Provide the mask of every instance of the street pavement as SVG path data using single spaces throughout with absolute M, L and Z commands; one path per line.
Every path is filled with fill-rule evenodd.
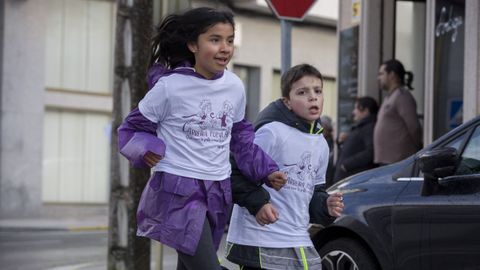
M 89 216 L 91 217 L 52 219 L 0 219 L 0 236 L 2 241 L 0 245 L 3 253 L 10 253 L 5 255 L 0 263 L 5 270 L 27 269 L 44 270 L 106 270 L 106 260 L 108 225 L 108 217 L 102 216 Z M 163 245 L 163 257 L 162 268 L 158 266 L 158 261 L 162 256 L 158 256 L 159 245 L 153 245 L 152 256 L 152 270 L 175 270 L 177 258 L 176 251 Z M 223 266 L 229 269 L 238 269 L 238 267 L 224 259 L 225 235 L 224 235 L 218 254 Z M 80 252 L 86 254 L 82 257 L 78 255 L 76 260 L 65 260 L 55 257 L 59 252 L 68 255 L 68 248 L 72 245 L 72 253 Z M 40 268 L 36 268 L 24 260 L 37 261 Z M 24 268 L 15 267 L 15 259 L 18 264 L 22 264 Z M 51 259 L 51 267 L 46 263 Z M 23 260 L 22 253 L 26 256 Z M 7 261 L 10 265 L 6 268 Z M 73 239 L 83 239 L 79 241 Z M 55 264 L 52 260 L 57 260 Z

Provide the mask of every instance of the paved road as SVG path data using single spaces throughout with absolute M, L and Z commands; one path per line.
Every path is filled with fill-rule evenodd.
M 101 231 L 0 231 L 0 264 L 2 270 L 106 270 L 107 246 L 107 231 Z M 175 270 L 177 257 L 175 251 L 167 247 L 164 247 L 163 258 L 163 270 Z M 227 261 L 223 260 L 223 264 L 230 269 L 239 269 Z M 222 243 L 219 253 L 220 258 L 223 258 L 223 250 L 224 244 Z M 154 262 L 151 269 L 156 269 Z
M 72 265 L 83 265 L 87 264 L 93 268 L 101 264 L 105 265 L 107 250 L 107 231 L 70 232 L 66 231 L 3 231 L 0 234 L 0 260 L 3 270 L 21 270 L 62 269 L 61 266 Z

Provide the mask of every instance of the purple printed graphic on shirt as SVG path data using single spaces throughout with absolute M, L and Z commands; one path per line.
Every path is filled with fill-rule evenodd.
M 284 164 L 285 167 L 281 170 L 287 175 L 287 182 L 283 189 L 286 190 L 293 190 L 313 194 L 314 185 L 312 184 L 314 179 L 318 178 L 319 166 L 314 166 L 311 161 L 312 154 L 309 150 L 302 153 L 299 161 L 295 164 Z
M 200 110 L 195 114 L 183 117 L 186 121 L 183 126 L 182 130 L 185 134 L 187 139 L 194 140 L 199 140 L 203 142 L 224 142 L 229 137 L 232 125 L 233 125 L 233 107 L 230 101 L 225 100 L 221 109 L 216 115 L 212 110 L 212 102 L 208 99 L 204 99 L 199 105 Z

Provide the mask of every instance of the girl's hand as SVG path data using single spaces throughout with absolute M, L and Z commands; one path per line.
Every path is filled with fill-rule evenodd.
M 275 209 L 271 203 L 266 203 L 268 204 L 263 205 L 261 209 L 259 210 L 255 216 L 257 223 L 261 225 L 262 226 L 270 224 L 275 222 L 278 220 L 279 214 L 277 210 Z
M 149 151 L 144 155 L 143 159 L 146 164 L 150 167 L 152 167 L 156 165 L 163 157 L 154 153 L 150 151 Z
M 272 173 L 268 176 L 268 180 L 272 188 L 273 188 L 278 191 L 279 190 L 285 185 L 287 181 L 287 177 L 284 173 L 280 171 L 277 171 Z
M 337 192 L 330 195 L 329 196 L 327 199 L 327 203 L 328 213 L 333 217 L 338 217 L 342 214 L 344 206 L 342 194 Z

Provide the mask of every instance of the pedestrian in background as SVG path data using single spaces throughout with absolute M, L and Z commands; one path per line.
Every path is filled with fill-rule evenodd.
M 350 131 L 348 136 L 342 144 L 338 148 L 339 154 L 337 159 L 334 180 L 336 182 L 346 177 L 365 170 L 375 167 L 373 158 L 374 158 L 373 134 L 377 116 L 378 108 L 377 102 L 371 97 L 366 96 L 364 97 L 360 97 L 355 100 L 354 108 L 352 112 L 354 123 Z
M 387 95 L 383 101 L 378 114 L 377 122 L 374 132 L 374 160 L 376 164 L 383 165 L 390 164 L 401 160 L 415 153 L 422 148 L 422 128 L 418 119 L 416 103 L 414 97 L 409 91 L 413 89 L 411 85 L 413 78 L 413 73 L 405 71 L 403 64 L 397 60 L 393 59 L 383 63 L 379 69 L 378 77 L 379 85 L 382 90 L 387 91 Z
M 322 132 L 325 138 L 329 148 L 329 156 L 328 165 L 326 173 L 326 186 L 327 188 L 333 184 L 333 179 L 335 170 L 334 159 L 334 146 L 333 125 L 332 118 L 326 115 L 322 115 L 320 119 L 322 127 L 323 127 L 323 132 Z
M 311 65 L 301 64 L 291 68 L 282 76 L 281 83 L 282 99 L 273 102 L 257 116 L 255 142 L 278 163 L 281 169 L 288 177 L 287 183 L 278 193 L 267 187 L 255 186 L 240 174 L 232 175 L 233 194 L 235 204 L 227 237 L 227 259 L 239 265 L 241 269 L 249 270 L 270 269 L 290 269 L 294 270 L 321 269 L 321 261 L 308 232 L 309 222 L 331 222 L 343 212 L 343 204 L 340 193 L 329 195 L 324 191 L 325 177 L 329 151 L 319 119 L 323 109 L 323 79 L 321 73 Z
M 245 120 L 245 91 L 241 80 L 226 68 L 233 55 L 234 47 L 234 27 L 233 14 L 228 11 L 221 11 L 210 8 L 197 8 L 178 15 L 169 15 L 162 21 L 152 42 L 152 53 L 149 85 L 154 85 L 137 106 L 126 118 L 118 130 L 118 141 L 120 152 L 128 158 L 135 167 L 152 167 L 153 173 L 143 191 L 137 211 L 137 234 L 158 241 L 175 249 L 178 255 L 177 270 L 217 270 L 221 269 L 216 253 L 222 237 L 231 205 L 230 163 L 229 158 L 230 151 L 239 161 L 241 172 L 260 185 L 263 181 L 276 190 L 280 189 L 286 181 L 285 173 L 278 172 L 277 164 L 253 142 L 254 134 L 252 125 Z

